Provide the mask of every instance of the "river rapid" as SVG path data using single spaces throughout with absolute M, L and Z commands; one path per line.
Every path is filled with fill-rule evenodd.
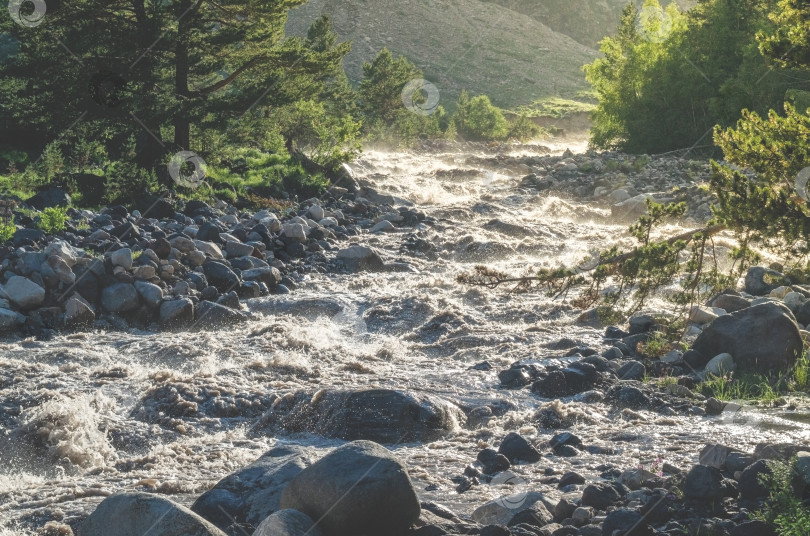
M 539 428 L 533 414 L 551 403 L 576 423 L 569 429 L 589 445 L 602 446 L 602 453 L 566 459 L 546 454 L 539 463 L 514 467 L 523 488 L 555 494 L 556 486 L 549 478 L 573 469 L 591 479 L 611 465 L 621 468 L 647 466 L 658 458 L 683 469 L 693 465 L 704 443 L 719 442 L 750 451 L 757 442 L 808 439 L 804 412 L 748 412 L 746 419 L 666 415 L 566 400 L 550 403 L 525 390 L 500 389 L 497 373 L 516 361 L 562 359 L 552 344 L 566 337 L 601 350 L 603 330 L 575 324 L 579 309 L 536 293 L 523 294 L 466 287 L 456 282 L 457 275 L 481 264 L 520 274 L 530 267 L 572 265 L 594 248 L 630 243 L 625 224 L 611 223 L 610 211 L 552 194 L 517 188 L 526 166 L 498 164 L 499 156 L 585 151 L 584 141 L 572 138 L 555 144 L 460 150 L 456 148 L 405 152 L 369 151 L 353 167 L 361 180 L 436 219 L 436 224 L 353 238 L 417 267 L 416 273 L 308 274 L 292 294 L 256 299 L 246 304 L 256 317 L 236 328 L 191 333 L 99 332 L 63 335 L 48 341 L 20 340 L 0 342 L 0 535 L 32 535 L 49 520 L 77 526 L 107 494 L 124 491 L 152 491 L 187 505 L 227 474 L 247 465 L 275 444 L 287 442 L 307 445 L 325 452 L 341 442 L 308 435 L 252 439 L 247 430 L 277 394 L 324 388 L 397 388 L 438 395 L 468 408 L 496 403 L 507 410 L 480 429 L 461 428 L 440 441 L 390 446 L 408 467 L 420 499 L 438 502 L 463 516 L 507 490 L 495 481 L 458 494 L 454 480 L 487 444 L 496 444 L 509 431 L 517 431 L 540 443 L 556 432 Z M 403 246 L 420 238 L 434 250 L 416 254 Z M 470 369 L 485 360 L 492 370 Z

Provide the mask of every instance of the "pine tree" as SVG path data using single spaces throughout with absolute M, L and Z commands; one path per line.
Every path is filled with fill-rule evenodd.
M 254 113 L 318 95 L 329 77 L 335 77 L 351 45 L 334 40 L 327 21 L 318 21 L 308 40 L 283 36 L 288 10 L 306 0 L 224 0 L 212 3 L 201 0 L 111 0 L 102 4 L 85 0 L 69 2 L 50 2 L 43 23 L 35 28 L 25 28 L 5 18 L 0 29 L 19 41 L 20 52 L 0 66 L 0 77 L 5 98 L 0 106 L 0 120 L 11 128 L 32 125 L 43 131 L 60 133 L 80 117 L 99 132 L 113 127 L 115 139 L 137 136 L 149 146 L 140 155 L 141 164 L 154 165 L 161 154 L 175 150 L 196 148 L 192 136 L 207 128 L 220 129 L 249 111 Z

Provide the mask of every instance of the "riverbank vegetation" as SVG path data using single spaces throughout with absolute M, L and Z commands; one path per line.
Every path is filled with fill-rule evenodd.
M 239 1 L 228 7 L 208 3 L 172 2 L 133 14 L 127 2 L 113 2 L 99 14 L 93 2 L 76 2 L 48 10 L 49 35 L 5 19 L 0 23 L 3 49 L 0 65 L 0 89 L 6 97 L 0 103 L 0 190 L 25 199 L 41 188 L 57 186 L 69 191 L 75 205 L 91 207 L 125 202 L 142 192 L 158 193 L 171 189 L 182 197 L 226 199 L 312 197 L 327 188 L 342 164 L 356 159 L 364 145 L 408 146 L 425 139 L 523 140 L 538 136 L 542 130 L 521 114 L 512 114 L 509 119 L 484 96 L 463 94 L 452 114 L 428 101 L 430 86 L 420 86 L 406 96 L 406 85 L 422 79 L 424 73 L 405 57 L 396 57 L 385 48 L 364 67 L 364 79 L 354 88 L 344 72 L 343 61 L 353 45 L 337 36 L 327 14 L 317 20 L 303 38 L 284 36 L 286 13 L 303 0 L 289 0 L 261 6 Z M 206 163 L 205 179 L 192 185 L 174 183 L 166 170 L 170 159 L 180 151 L 191 151 Z M 94 34 L 97 27 L 117 27 L 119 32 Z M 93 195 L 88 195 L 86 184 L 93 184 Z

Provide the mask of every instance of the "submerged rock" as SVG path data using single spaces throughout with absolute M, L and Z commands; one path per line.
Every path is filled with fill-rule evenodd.
M 318 527 L 330 536 L 353 536 L 357 534 L 395 534 L 408 528 L 419 518 L 421 508 L 406 468 L 394 455 L 381 445 L 368 441 L 356 441 L 338 448 L 297 475 L 282 492 L 281 507 L 299 510 L 318 522 Z
M 299 392 L 281 399 L 252 426 L 251 433 L 253 437 L 281 430 L 287 432 L 305 432 L 347 440 L 365 439 L 390 444 L 415 441 L 428 442 L 441 438 L 454 431 L 464 420 L 464 413 L 452 403 L 438 397 L 409 392 L 383 389 L 356 391 L 323 390 L 313 394 L 309 392 Z

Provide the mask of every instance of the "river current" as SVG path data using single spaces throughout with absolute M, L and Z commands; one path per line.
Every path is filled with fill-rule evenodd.
M 806 439 L 810 434 L 801 414 L 751 412 L 746 419 L 670 416 L 566 400 L 549 403 L 528 391 L 499 389 L 497 372 L 516 361 L 560 359 L 562 353 L 551 346 L 564 337 L 601 349 L 602 330 L 575 324 L 579 309 L 537 293 L 522 294 L 468 287 L 455 282 L 458 274 L 484 263 L 507 272 L 522 273 L 530 267 L 572 265 L 594 248 L 629 241 L 625 224 L 611 223 L 609 210 L 551 194 L 516 188 L 528 169 L 519 165 L 498 165 L 492 155 L 547 154 L 586 150 L 579 139 L 549 146 L 519 146 L 463 153 L 456 149 L 405 152 L 369 151 L 353 166 L 359 178 L 436 219 L 437 224 L 354 238 L 417 267 L 416 273 L 308 274 L 294 293 L 253 300 L 246 305 L 257 316 L 234 329 L 190 333 L 100 332 L 63 335 L 48 341 L 0 341 L 0 536 L 33 534 L 50 519 L 68 524 L 85 517 L 108 494 L 124 491 L 152 491 L 187 505 L 227 474 L 246 465 L 279 442 L 301 443 L 325 452 L 341 442 L 307 434 L 255 439 L 247 431 L 274 394 L 325 388 L 397 388 L 438 395 L 470 408 L 496 402 L 509 410 L 477 430 L 461 428 L 447 438 L 427 444 L 403 444 L 390 447 L 405 461 L 421 499 L 439 502 L 464 517 L 486 501 L 505 493 L 503 485 L 482 483 L 460 494 L 453 480 L 486 444 L 496 444 L 509 431 L 517 431 L 540 443 L 555 432 L 538 428 L 534 415 L 539 408 L 552 404 L 575 423 L 569 430 L 604 451 L 572 459 L 546 455 L 539 463 L 514 468 L 524 489 L 556 493 L 548 477 L 571 469 L 593 478 L 609 463 L 621 468 L 646 466 L 659 457 L 683 469 L 694 463 L 703 444 L 716 441 L 750 451 L 757 442 Z M 435 251 L 419 256 L 404 250 L 403 243 L 419 238 L 433 245 Z M 485 360 L 492 370 L 470 369 Z

